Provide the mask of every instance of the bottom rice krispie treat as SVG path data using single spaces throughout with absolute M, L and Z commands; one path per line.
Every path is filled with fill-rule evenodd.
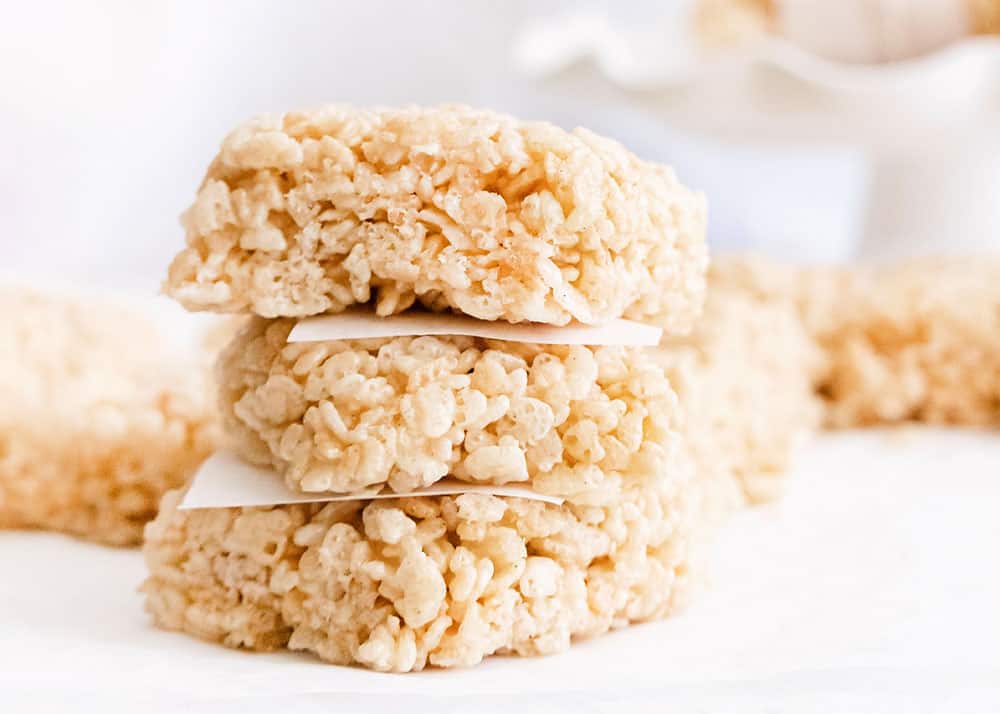
M 152 322 L 112 305 L 47 296 L 9 287 L 0 293 L 0 528 L 37 528 L 58 530 L 114 545 L 137 544 L 164 491 L 184 484 L 215 443 L 217 427 L 204 365 L 177 363 Z
M 730 272 L 711 269 L 709 275 L 709 290 L 703 318 L 691 335 L 683 338 L 666 338 L 655 352 L 677 393 L 686 419 L 681 441 L 696 465 L 699 480 L 706 493 L 704 504 L 714 521 L 743 504 L 771 500 L 782 493 L 784 476 L 796 446 L 819 422 L 819 405 L 812 392 L 812 382 L 822 362 L 792 305 L 758 295 Z
M 429 667 L 471 666 L 493 653 L 548 654 L 566 650 L 573 638 L 593 636 L 630 623 L 664 617 L 678 609 L 688 598 L 694 582 L 696 492 L 692 491 L 689 468 L 605 506 L 554 505 L 537 501 L 480 494 L 228 509 L 178 510 L 179 491 L 166 495 L 159 517 L 147 526 L 145 552 L 150 575 L 143 587 L 147 607 L 157 624 L 230 646 L 259 650 L 306 650 L 333 664 L 358 664 L 381 671 L 405 672 Z

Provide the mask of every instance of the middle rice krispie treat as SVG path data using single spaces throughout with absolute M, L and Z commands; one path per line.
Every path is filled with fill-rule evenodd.
M 537 345 L 464 337 L 403 337 L 370 340 L 285 343 L 294 321 L 254 319 L 223 353 L 217 369 L 224 423 L 233 449 L 249 461 L 273 467 L 292 487 L 305 492 L 349 492 L 384 484 L 396 492 L 427 486 L 445 477 L 490 484 L 523 483 L 541 492 L 589 503 L 607 503 L 622 490 L 644 482 L 667 470 L 676 445 L 677 400 L 662 370 L 644 350 L 634 348 Z
M 617 143 L 579 128 L 569 132 L 544 122 L 523 122 L 505 115 L 459 106 L 370 110 L 334 105 L 317 110 L 256 119 L 236 129 L 225 140 L 184 220 L 188 246 L 172 261 L 164 290 L 189 309 L 252 313 L 266 317 L 296 317 L 342 310 L 353 304 L 372 302 L 380 316 L 403 311 L 417 301 L 436 309 L 451 309 L 485 320 L 600 323 L 620 316 L 655 323 L 674 333 L 688 330 L 698 315 L 704 291 L 706 210 L 703 197 L 683 187 L 669 168 L 640 160 Z
M 158 518 L 147 527 L 145 553 L 150 575 L 143 587 L 147 608 L 160 626 L 236 647 L 258 650 L 290 649 L 310 651 L 332 664 L 358 664 L 382 671 L 405 672 L 424 668 L 469 666 L 494 653 L 537 655 L 563 651 L 574 638 L 594 636 L 629 623 L 664 617 L 684 605 L 697 581 L 695 527 L 698 507 L 689 469 L 679 468 L 602 506 L 562 505 L 477 494 L 251 508 L 176 510 L 180 493 L 167 494 Z

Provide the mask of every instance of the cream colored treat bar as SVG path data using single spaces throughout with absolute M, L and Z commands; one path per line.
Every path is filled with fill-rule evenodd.
M 843 268 L 831 266 L 804 266 L 780 262 L 753 255 L 732 254 L 714 257 L 711 269 L 713 282 L 737 288 L 762 304 L 780 303 L 792 306 L 808 333 L 813 336 L 829 331 L 839 312 L 854 299 L 860 288 L 859 279 L 861 272 L 858 268 Z
M 781 493 L 794 447 L 818 424 L 820 412 L 819 406 L 811 385 L 821 366 L 821 357 L 791 304 L 759 296 L 739 278 L 738 270 L 725 269 L 709 271 L 709 288 L 704 317 L 690 337 L 666 339 L 655 355 L 666 368 L 687 419 L 681 442 L 696 464 L 700 481 L 707 491 L 705 505 L 713 522 L 745 503 L 771 500 Z
M 814 384 L 825 405 L 825 420 L 829 426 L 842 427 L 913 421 L 980 426 L 1000 424 L 1000 259 L 982 258 L 932 258 L 913 260 L 896 266 L 840 268 L 799 268 L 756 259 L 732 259 L 713 266 L 713 273 L 725 271 L 730 281 L 739 281 L 762 300 L 782 302 L 795 306 L 806 328 L 821 349 L 823 362 Z
M 453 309 L 479 319 L 567 324 L 572 318 L 589 325 L 620 317 L 655 323 L 671 331 L 686 331 L 697 317 L 703 296 L 705 263 L 705 200 L 680 184 L 670 169 L 640 160 L 618 144 L 579 128 L 569 133 L 552 125 L 459 106 L 369 110 L 335 105 L 312 111 L 256 119 L 236 129 L 225 140 L 184 220 L 187 247 L 172 261 L 165 290 L 189 309 L 253 313 L 265 317 L 298 317 L 341 310 L 353 304 L 374 302 L 379 315 L 396 314 L 418 301 L 434 309 Z
M 112 545 L 138 544 L 144 524 L 155 515 L 162 493 L 184 484 L 215 443 L 216 425 L 203 368 L 195 364 L 190 370 L 172 360 L 154 326 L 139 316 L 108 305 L 74 301 L 8 288 L 0 290 L 0 491 L 0 527 L 56 529 Z
M 145 553 L 150 575 L 143 587 L 147 608 L 159 625 L 230 646 L 258 650 L 308 650 L 331 664 L 357 664 L 381 671 L 406 672 L 426 668 L 472 666 L 491 654 L 541 655 L 564 651 L 573 639 L 594 636 L 630 623 L 665 617 L 684 605 L 697 581 L 693 524 L 697 508 L 689 476 L 677 470 L 672 476 L 626 492 L 616 503 L 600 506 L 557 505 L 479 494 L 250 508 L 177 510 L 179 491 L 166 496 L 159 517 L 147 527 Z
M 609 504 L 625 489 L 637 486 L 669 469 L 677 439 L 678 411 L 676 398 L 662 370 L 641 348 L 535 345 L 467 337 L 403 337 L 365 340 L 286 343 L 293 321 L 255 318 L 223 353 L 217 368 L 224 422 L 231 447 L 250 462 L 273 467 L 293 488 L 308 492 L 351 492 L 375 486 L 403 492 L 426 486 L 448 476 L 473 483 L 526 485 L 541 493 L 569 498 L 578 503 Z
M 816 325 L 816 336 L 824 350 L 829 365 L 817 388 L 826 401 L 827 423 L 836 427 L 912 421 L 975 426 L 1000 426 L 1000 260 L 986 257 L 977 259 L 940 259 L 915 261 L 897 267 L 856 271 L 850 280 L 832 278 L 851 287 L 825 323 Z

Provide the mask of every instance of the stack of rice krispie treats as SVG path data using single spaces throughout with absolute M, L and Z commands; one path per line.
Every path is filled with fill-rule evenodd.
M 227 447 L 241 459 L 269 470 L 299 494 L 356 493 L 372 487 L 403 495 L 449 478 L 477 485 L 519 484 L 563 504 L 483 493 L 189 510 L 178 508 L 183 493 L 169 493 L 146 533 L 147 607 L 159 625 L 239 648 L 308 650 L 326 661 L 397 672 L 474 664 L 492 653 L 543 654 L 564 650 L 572 639 L 663 616 L 682 606 L 692 588 L 701 494 L 691 450 L 680 447 L 686 427 L 680 404 L 656 352 L 635 347 L 538 344 L 455 335 L 288 342 L 296 320 L 363 306 L 385 321 L 404 311 L 445 311 L 494 322 L 599 325 L 622 317 L 659 326 L 670 336 L 687 333 L 698 319 L 705 292 L 705 202 L 678 182 L 670 169 L 641 161 L 616 143 L 593 134 L 461 107 L 370 111 L 336 106 L 252 121 L 227 136 L 184 220 L 188 245 L 172 262 L 164 289 L 189 309 L 248 314 L 248 323 L 223 352 L 216 369 Z

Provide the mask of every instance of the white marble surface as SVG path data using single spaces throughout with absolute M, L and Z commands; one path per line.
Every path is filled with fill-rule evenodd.
M 236 711 L 240 712 L 383 711 L 617 711 L 626 704 L 631 712 L 986 712 L 1000 708 L 1000 524 L 1000 438 L 994 433 L 915 430 L 824 435 L 804 450 L 784 502 L 741 514 L 721 533 L 711 589 L 690 611 L 669 621 L 640 626 L 579 644 L 563 655 L 539 659 L 495 658 L 474 669 L 391 676 L 320 664 L 305 656 L 248 654 L 152 629 L 135 590 L 144 574 L 140 553 L 102 548 L 47 534 L 0 533 L 0 640 L 0 683 L 5 711 Z

